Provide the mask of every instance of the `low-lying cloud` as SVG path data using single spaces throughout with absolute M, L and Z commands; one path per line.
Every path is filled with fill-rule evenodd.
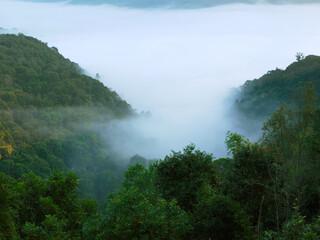
M 116 91 L 138 111 L 150 111 L 153 115 L 130 121 L 115 122 L 112 129 L 106 129 L 106 139 L 114 139 L 115 145 L 129 154 L 138 154 L 151 158 L 161 158 L 172 149 L 177 150 L 192 142 L 201 149 L 212 153 L 217 157 L 225 155 L 224 138 L 227 130 L 234 130 L 229 117 L 225 114 L 229 106 L 225 100 L 231 88 L 239 86 L 249 79 L 257 78 L 271 69 L 284 68 L 295 60 L 294 56 L 296 52 L 319 55 L 320 30 L 319 28 L 320 4 L 296 5 L 271 5 L 265 4 L 247 5 L 239 4 L 192 10 L 173 10 L 163 9 L 143 10 L 120 8 L 104 5 L 94 6 L 72 5 L 65 3 L 31 3 L 5 0 L 1 2 L 0 25 L 2 29 L 16 29 L 24 34 L 33 36 L 58 48 L 60 53 L 78 63 L 93 77 L 98 73 L 105 85 Z

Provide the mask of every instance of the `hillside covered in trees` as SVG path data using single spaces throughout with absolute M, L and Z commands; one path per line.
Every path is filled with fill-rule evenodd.
M 225 140 L 228 150 L 228 157 L 215 160 L 212 154 L 199 150 L 192 143 L 180 151 L 173 151 L 161 160 L 150 162 L 138 155 L 132 157 L 130 167 L 106 145 L 91 127 L 92 122 L 106 122 L 127 117 L 134 114 L 130 106 L 116 94 L 96 80 L 85 76 L 77 65 L 62 57 L 57 50 L 33 38 L 22 35 L 0 35 L 0 94 L 1 98 L 0 123 L 0 239 L 54 240 L 81 239 L 87 240 L 120 239 L 205 239 L 228 240 L 232 239 L 299 240 L 320 240 L 320 111 L 315 84 L 307 80 L 302 86 L 292 83 L 292 92 L 297 85 L 299 95 L 287 105 L 283 103 L 268 117 L 263 126 L 263 134 L 258 142 L 251 142 L 239 134 L 228 132 Z M 306 64 L 290 76 L 305 75 L 314 57 L 310 56 L 291 65 Z M 272 91 L 261 87 L 260 93 Z M 290 81 L 289 75 L 285 80 Z
M 122 186 L 110 195 L 101 210 L 97 211 L 97 203 L 92 200 L 78 198 L 76 193 L 77 177 L 73 174 L 54 171 L 47 177 L 43 179 L 33 173 L 25 174 L 20 179 L 14 179 L 2 173 L 0 175 L 0 219 L 0 238 L 5 239 L 158 239 L 270 239 L 283 240 L 292 239 L 299 240 L 320 239 L 320 199 L 319 156 L 320 138 L 319 129 L 320 109 L 316 107 L 311 94 L 303 108 L 295 112 L 289 111 L 284 104 L 265 122 L 263 136 L 259 142 L 253 144 L 237 133 L 228 133 L 226 143 L 231 157 L 214 160 L 211 154 L 197 150 L 194 145 L 187 146 L 183 151 L 173 152 L 162 160 L 145 167 L 139 163 L 130 167 L 126 172 Z
M 282 102 L 286 103 L 291 109 L 298 109 L 303 103 L 303 97 L 304 85 L 311 82 L 318 97 L 320 93 L 320 57 L 318 56 L 311 55 L 304 58 L 302 54 L 298 52 L 297 61 L 289 65 L 285 70 L 277 69 L 270 71 L 259 79 L 249 80 L 245 82 L 245 84 L 240 87 L 240 91 L 236 97 L 236 109 L 241 113 L 254 119 L 257 118 L 262 118 L 264 119 L 279 107 Z M 320 99 L 316 99 L 317 103 L 319 103 Z
M 122 163 L 120 156 L 113 155 L 112 151 L 101 139 L 98 133 L 92 129 L 91 124 L 100 122 L 107 123 L 113 119 L 125 118 L 134 114 L 130 106 L 118 96 L 116 92 L 112 91 L 97 80 L 84 75 L 78 65 L 63 57 L 54 46 L 49 48 L 46 44 L 35 39 L 21 34 L 17 35 L 0 35 L 0 123 L 1 143 L 2 147 L 0 165 L 1 171 L 16 178 L 20 177 L 25 173 L 32 171 L 38 175 L 45 177 L 49 175 L 52 170 L 57 169 L 76 172 L 81 177 L 80 188 L 83 196 L 90 196 L 96 199 L 104 200 L 106 193 L 114 188 L 121 180 L 126 164 Z M 5 146 L 10 146 L 10 153 Z

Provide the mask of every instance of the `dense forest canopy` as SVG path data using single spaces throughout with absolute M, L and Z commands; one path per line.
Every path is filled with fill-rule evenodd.
M 18 36 L 14 35 L 0 35 L 0 76 L 1 98 L 2 99 L 1 109 L 9 108 L 22 107 L 26 108 L 37 107 L 84 106 L 95 106 L 103 108 L 105 112 L 119 116 L 124 116 L 130 114 L 131 109 L 129 105 L 124 101 L 113 91 L 103 85 L 102 83 L 83 74 L 79 66 L 62 56 L 54 46 L 50 48 L 45 44 L 33 38 L 19 34 Z
M 320 236 L 320 109 L 318 100 L 319 92 L 319 56 L 300 57 L 285 70 L 271 71 L 260 79 L 246 83 L 242 89 L 242 99 L 237 104 L 245 115 L 248 110 L 259 116 L 258 109 L 250 110 L 259 99 L 269 94 L 271 101 L 280 100 L 289 103 L 275 106 L 275 110 L 266 119 L 262 129 L 263 133 L 258 142 L 252 142 L 237 133 L 228 132 L 225 141 L 228 151 L 228 157 L 215 159 L 213 154 L 202 151 L 193 144 L 188 145 L 181 151 L 173 151 L 161 160 L 149 161 L 138 154 L 124 162 L 122 156 L 117 155 L 90 125 L 96 121 L 108 124 L 112 119 L 121 119 L 134 115 L 131 107 L 116 94 L 97 80 L 84 75 L 78 65 L 61 56 L 55 47 L 50 48 L 45 44 L 33 38 L 21 35 L 0 35 L 0 215 L 0 239 L 54 240 L 73 239 L 96 240 L 107 239 L 205 239 L 227 240 L 234 239 L 297 240 L 318 240 Z M 290 93 L 295 93 L 296 97 L 291 100 Z M 245 101 L 247 108 L 241 107 Z
M 90 196 L 101 201 L 105 199 L 106 193 L 115 187 L 121 180 L 123 171 L 126 167 L 126 163 L 121 163 L 123 156 L 115 156 L 111 149 L 101 138 L 98 132 L 91 127 L 93 123 L 107 123 L 114 119 L 129 117 L 134 114 L 131 106 L 119 97 L 117 93 L 106 87 L 100 82 L 85 75 L 78 65 L 63 57 L 55 47 L 50 47 L 36 39 L 21 34 L 17 35 L 0 35 L 0 128 L 2 148 L 2 159 L 0 163 L 1 171 L 17 178 L 28 172 L 32 171 L 41 176 L 45 177 L 54 169 L 74 171 L 81 175 L 80 190 L 84 196 Z
M 295 109 L 302 105 L 303 97 L 302 99 L 305 84 L 309 82 L 312 83 L 315 92 L 318 96 L 320 93 L 320 57 L 318 56 L 311 55 L 304 58 L 299 52 L 297 55 L 297 61 L 289 65 L 285 70 L 277 69 L 270 71 L 259 79 L 249 80 L 245 82 L 245 84 L 240 87 L 240 90 L 236 97 L 236 108 L 243 114 L 252 118 L 261 118 L 265 119 L 269 114 L 277 109 L 283 101 L 291 108 Z M 320 99 L 316 99 L 317 103 L 319 103 Z

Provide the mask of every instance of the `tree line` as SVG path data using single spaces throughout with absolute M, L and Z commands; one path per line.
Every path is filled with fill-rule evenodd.
M 285 104 L 281 105 L 264 124 L 262 138 L 256 142 L 251 142 L 239 134 L 228 132 L 226 142 L 230 157 L 215 160 L 211 154 L 198 150 L 193 144 L 186 146 L 183 151 L 173 152 L 160 161 L 151 162 L 146 168 L 144 159 L 136 156 L 133 165 L 126 170 L 121 187 L 111 193 L 100 208 L 96 201 L 77 197 L 77 178 L 74 174 L 55 171 L 47 178 L 43 179 L 33 173 L 26 174 L 16 180 L 2 173 L 0 179 L 1 202 L 1 216 L 0 230 L 2 239 L 227 239 L 320 239 L 320 233 L 320 151 L 320 109 L 316 103 L 312 84 L 306 84 L 301 108 L 294 110 L 288 109 Z

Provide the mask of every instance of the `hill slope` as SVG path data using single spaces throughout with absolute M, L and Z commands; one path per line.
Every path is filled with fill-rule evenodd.
M 98 105 L 118 116 L 123 116 L 130 112 L 130 106 L 118 96 L 115 92 L 111 91 L 100 82 L 83 74 L 79 66 L 62 56 L 55 47 L 50 48 L 45 44 L 33 38 L 20 34 L 19 36 L 13 35 L 0 35 L 0 77 L 1 99 L 7 99 L 1 102 L 1 109 L 8 107 L 28 107 L 33 106 L 38 107 Z
M 93 126 L 97 123 L 107 124 L 112 120 L 132 116 L 133 111 L 129 104 L 122 100 L 116 92 L 112 91 L 97 80 L 84 75 L 78 65 L 63 57 L 55 47 L 49 48 L 46 44 L 36 39 L 21 35 L 0 35 L 0 134 L 2 145 L 12 146 L 14 150 L 12 154 L 5 153 L 5 149 L 0 149 L 3 157 L 0 161 L 0 170 L 12 176 L 19 177 L 25 173 L 32 171 L 41 176 L 48 176 L 53 169 L 58 169 L 76 172 L 80 177 L 80 191 L 84 195 L 103 200 L 107 192 L 112 190 L 121 179 L 126 165 L 120 161 L 122 157 L 115 155 L 106 143 L 101 140 L 98 130 Z
M 259 79 L 250 80 L 240 87 L 240 90 L 235 103 L 237 110 L 251 118 L 266 118 L 270 113 L 274 111 L 280 106 L 281 102 L 284 102 L 292 108 L 296 108 L 298 103 L 303 101 L 303 90 L 306 83 L 311 82 L 314 88 L 316 97 L 320 95 L 320 57 L 318 56 L 310 55 L 305 58 L 295 62 L 290 65 L 284 70 L 277 69 L 270 71 Z

